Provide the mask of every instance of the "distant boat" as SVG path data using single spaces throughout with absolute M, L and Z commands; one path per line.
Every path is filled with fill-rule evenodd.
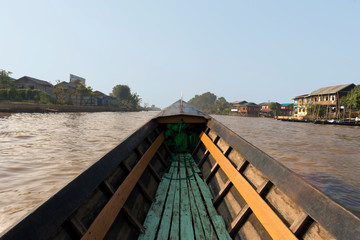
M 350 239 L 360 239 L 360 219 L 309 184 L 290 170 L 236 134 L 214 119 L 184 102 L 178 101 L 166 109 L 135 132 L 57 193 L 1 235 L 1 240 L 16 239 L 181 239 Z
M 351 120 L 335 120 L 331 119 L 333 120 L 315 120 L 314 123 L 317 124 L 325 124 L 338 125 L 355 126 L 360 126 L 360 122 L 359 121 Z

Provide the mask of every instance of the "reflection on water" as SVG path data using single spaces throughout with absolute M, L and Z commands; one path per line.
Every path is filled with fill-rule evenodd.
M 114 147 L 131 133 L 157 114 L 156 112 L 141 112 L 139 113 L 69 113 L 47 114 L 17 114 L 0 116 L 0 232 L 47 199 Z M 360 127 L 333 126 L 283 122 L 270 119 L 234 117 L 228 116 L 213 116 L 232 130 L 288 167 L 353 212 L 360 216 L 360 152 Z
M 138 113 L 69 113 L 47 114 L 27 114 L 27 113 L 8 115 L 0 117 L 0 233 L 6 228 L 33 208 L 51 196 L 84 170 L 117 145 L 121 141 L 151 118 L 156 115 L 156 112 Z
M 219 121 L 245 139 L 271 156 L 279 161 L 336 201 L 360 217 L 360 127 L 339 126 L 325 125 L 317 125 L 309 123 L 299 123 L 278 121 L 273 119 L 257 118 L 250 118 L 226 116 L 213 116 Z

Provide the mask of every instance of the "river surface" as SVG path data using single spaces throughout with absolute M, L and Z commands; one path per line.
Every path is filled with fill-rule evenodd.
M 137 113 L 75 113 L 33 114 L 23 113 L 0 116 L 0 233 L 4 230 L 55 193 L 83 171 L 117 145 L 134 131 L 155 116 L 158 112 L 139 112 Z M 222 116 L 213 116 L 229 128 L 288 167 L 358 216 L 360 215 L 360 127 L 337 126 L 284 122 L 271 119 Z

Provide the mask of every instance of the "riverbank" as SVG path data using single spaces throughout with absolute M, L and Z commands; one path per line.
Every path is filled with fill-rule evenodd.
M 121 107 L 99 106 L 84 106 L 62 105 L 51 105 L 45 104 L 14 102 L 0 102 L 0 112 L 7 112 L 11 113 L 18 112 L 32 113 L 53 112 L 118 112 L 131 111 L 125 107 Z
M 294 122 L 304 122 L 318 124 L 335 125 L 354 126 L 360 126 L 360 121 L 356 118 L 346 118 L 342 120 L 336 120 L 332 119 L 330 120 L 322 119 L 316 120 L 312 120 L 300 117 L 289 117 L 277 116 L 279 117 L 275 117 L 275 119 L 283 121 Z

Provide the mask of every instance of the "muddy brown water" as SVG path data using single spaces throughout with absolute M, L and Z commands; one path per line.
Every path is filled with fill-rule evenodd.
M 139 112 L 135 113 L 72 113 L 36 114 L 20 113 L 0 116 L 0 233 L 30 211 L 50 197 L 92 164 L 117 145 L 134 131 L 155 116 L 158 112 Z M 305 123 L 295 123 L 283 122 L 271 119 L 234 117 L 228 116 L 213 116 L 235 132 L 288 167 L 358 216 L 360 215 L 360 127 L 317 125 Z

